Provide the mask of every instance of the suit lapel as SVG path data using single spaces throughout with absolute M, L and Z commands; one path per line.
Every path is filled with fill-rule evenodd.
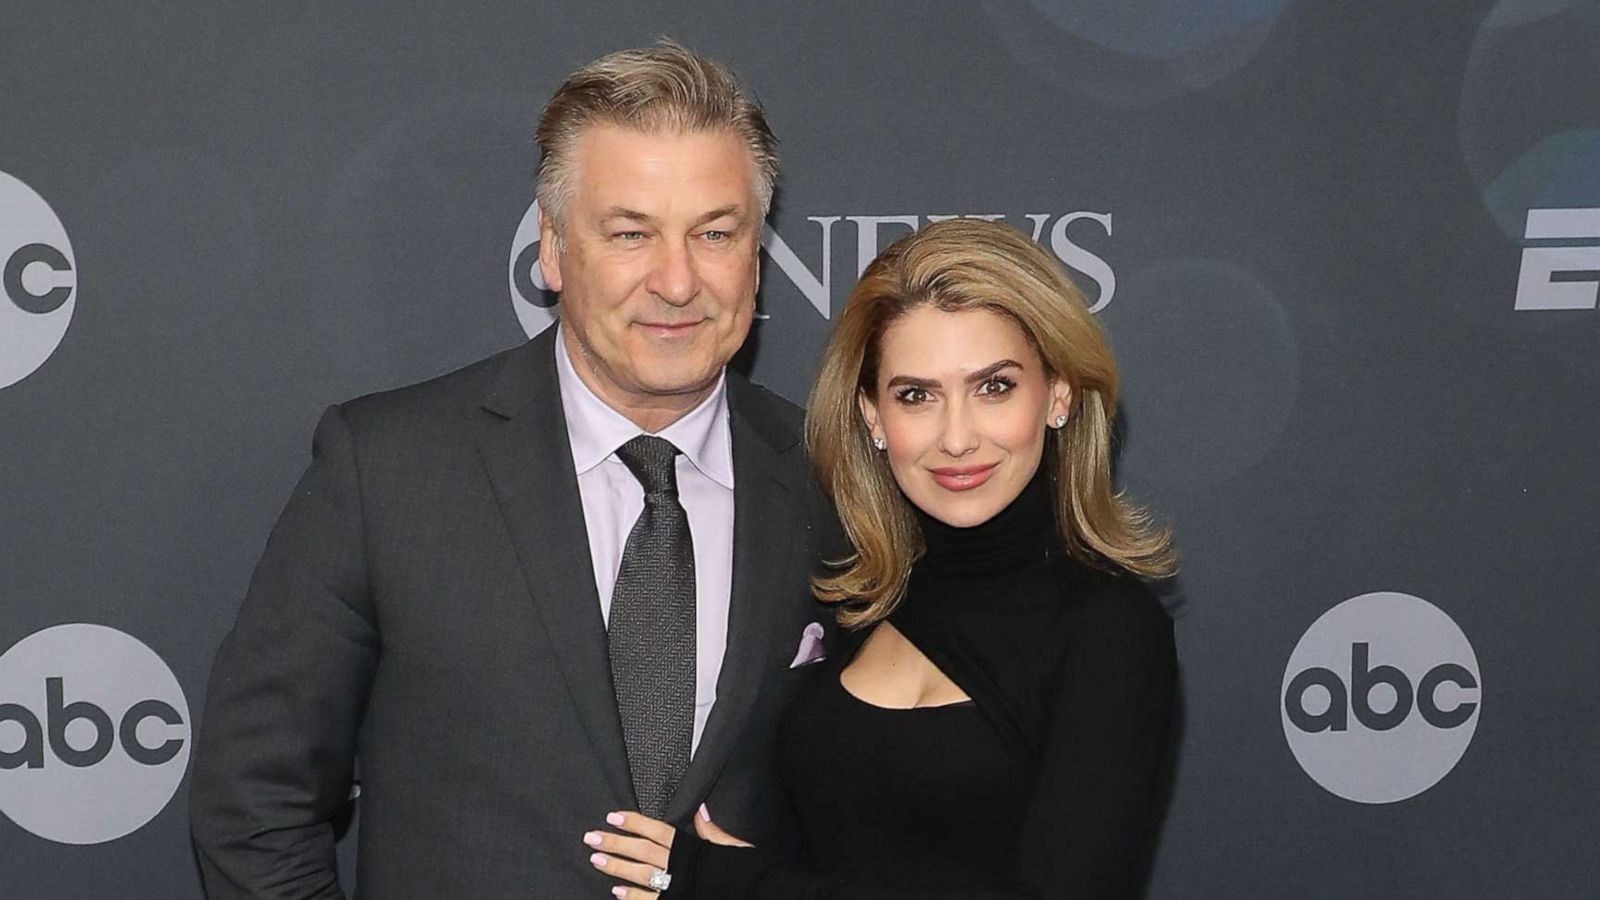
M 773 626 L 789 618 L 772 614 L 783 603 L 799 603 L 802 573 L 792 569 L 793 543 L 803 538 L 793 531 L 797 520 L 786 514 L 803 496 L 798 486 L 784 480 L 790 468 L 780 462 L 780 450 L 797 443 L 794 436 L 779 434 L 751 415 L 753 388 L 732 372 L 728 377 L 732 448 L 735 472 L 735 503 L 733 565 L 726 650 L 717 683 L 717 697 L 693 759 L 666 812 L 670 821 L 685 821 L 712 786 L 756 701 L 779 628 Z
M 478 448 L 507 526 L 531 596 L 598 759 L 620 808 L 635 806 L 622 732 L 611 680 L 605 629 L 595 585 L 582 507 L 554 368 L 555 328 L 551 328 L 509 356 L 483 406 L 500 417 L 483 429 Z

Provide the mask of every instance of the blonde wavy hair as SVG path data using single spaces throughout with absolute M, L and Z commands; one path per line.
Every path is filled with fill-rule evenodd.
M 858 403 L 862 392 L 875 399 L 881 338 L 890 325 L 912 309 L 928 305 L 944 311 L 988 310 L 1015 320 L 1040 357 L 1048 380 L 1065 379 L 1075 398 L 1065 427 L 1047 430 L 1043 465 L 1051 464 L 1057 523 L 1069 554 L 1090 566 L 1148 577 L 1166 577 L 1177 569 L 1169 529 L 1155 524 L 1149 512 L 1113 489 L 1111 474 L 1112 424 L 1119 377 L 1104 332 L 1060 264 L 1036 243 L 1007 225 L 979 219 L 952 219 L 928 225 L 889 246 L 869 265 L 849 297 L 829 340 L 808 405 L 805 429 L 808 450 L 822 486 L 834 502 L 855 554 L 829 564 L 837 572 L 812 578 L 813 593 L 824 601 L 845 603 L 839 621 L 852 628 L 887 618 L 904 594 L 911 567 L 924 551 L 923 537 L 910 505 L 894 481 L 885 456 L 874 449 Z

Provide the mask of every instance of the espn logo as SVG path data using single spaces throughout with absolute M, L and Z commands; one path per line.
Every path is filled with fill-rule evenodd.
M 1595 310 L 1600 293 L 1600 208 L 1574 208 L 1570 209 L 1529 209 L 1524 240 L 1540 244 L 1524 247 L 1514 308 L 1518 310 Z

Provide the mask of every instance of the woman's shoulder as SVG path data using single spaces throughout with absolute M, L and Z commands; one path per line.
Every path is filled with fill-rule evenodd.
M 1171 642 L 1172 620 L 1149 581 L 1132 574 L 1095 567 L 1074 559 L 1065 559 L 1057 568 L 1064 614 L 1074 632 L 1081 633 L 1086 629 L 1101 638 L 1123 636 L 1127 638 Z

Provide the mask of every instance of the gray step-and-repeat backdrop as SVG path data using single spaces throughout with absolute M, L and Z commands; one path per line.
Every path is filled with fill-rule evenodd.
M 761 314 L 748 363 L 756 379 L 800 401 L 831 322 L 861 266 L 892 238 L 943 215 L 999 217 L 1034 236 L 1074 271 L 1110 332 L 1126 376 L 1120 479 L 1174 522 L 1186 565 L 1171 590 L 1183 669 L 1183 725 L 1168 818 L 1149 893 L 1155 897 L 1560 897 L 1600 895 L 1600 478 L 1600 308 L 1600 3 L 1544 0 L 1336 3 L 1307 0 L 1035 0 L 1031 2 L 558 4 L 482 0 L 433 4 L 4 4 L 0 18 L 0 894 L 8 898 L 198 898 L 185 812 L 190 754 L 209 665 L 326 404 L 435 375 L 525 339 L 553 316 L 533 267 L 531 124 L 563 74 L 603 52 L 669 35 L 730 62 L 761 98 L 782 141 L 785 173 L 766 243 Z

